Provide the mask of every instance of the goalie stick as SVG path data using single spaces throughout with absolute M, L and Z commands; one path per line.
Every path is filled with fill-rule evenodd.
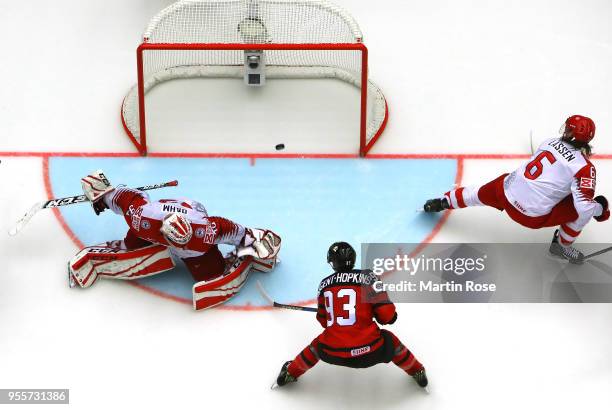
M 23 228 L 37 212 L 43 209 L 53 208 L 87 202 L 89 200 L 83 195 L 70 196 L 72 197 L 57 198 L 39 202 L 33 205 L 29 211 L 21 218 L 17 222 L 13 228 L 8 231 L 10 236 L 14 236 L 23 229 Z M 154 184 L 136 188 L 138 190 L 144 191 L 179 185 L 177 180 L 169 181 L 169 182 Z
M 300 306 L 284 304 L 278 303 L 272 299 L 263 287 L 260 281 L 258 279 L 257 284 L 258 289 L 263 297 L 274 307 L 295 310 L 313 312 L 317 312 L 317 308 Z

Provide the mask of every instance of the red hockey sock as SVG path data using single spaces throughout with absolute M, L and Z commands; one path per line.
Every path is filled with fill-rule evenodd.
M 450 207 L 449 209 L 453 209 L 464 208 L 467 206 L 465 202 L 463 194 L 464 190 L 464 187 L 460 187 L 460 188 L 452 190 L 448 192 L 444 195 L 448 202 Z
M 408 374 L 412 376 L 418 371 L 424 367 L 409 350 L 403 346 L 402 347 L 403 349 L 398 353 L 392 359 L 394 363 Z
M 319 358 L 315 347 L 311 344 L 298 354 L 288 367 L 288 373 L 295 378 L 299 377 L 311 368 L 316 365 L 319 360 Z
M 393 333 L 389 332 L 392 336 L 394 348 L 394 355 L 392 359 L 393 363 L 399 367 L 411 376 L 424 367 L 416 358 L 401 342 Z

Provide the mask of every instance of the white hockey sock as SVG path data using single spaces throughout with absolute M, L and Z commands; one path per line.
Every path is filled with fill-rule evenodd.
M 462 187 L 449 191 L 445 195 L 452 209 L 464 208 L 474 206 L 483 206 L 483 204 L 478 197 L 478 192 L 480 187 L 471 186 L 467 187 Z

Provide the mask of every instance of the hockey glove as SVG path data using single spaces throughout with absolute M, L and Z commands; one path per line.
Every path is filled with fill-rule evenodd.
M 594 198 L 594 200 L 603 206 L 603 211 L 601 215 L 597 217 L 593 217 L 596 221 L 601 222 L 608 220 L 610 216 L 610 211 L 608 201 L 602 194 Z
M 255 229 L 247 228 L 242 243 L 237 250 L 237 255 L 241 257 L 249 255 L 262 259 L 271 259 L 276 258 L 281 246 L 281 238 L 273 232 L 268 230 Z
M 81 179 L 81 183 L 84 194 L 90 201 L 96 214 L 97 215 L 104 211 L 107 207 L 103 200 L 104 195 L 114 190 L 114 188 L 101 170 L 98 170 Z

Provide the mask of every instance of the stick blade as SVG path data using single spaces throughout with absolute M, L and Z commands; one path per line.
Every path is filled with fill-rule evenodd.
M 256 285 L 260 293 L 267 302 L 272 306 L 274 305 L 274 301 L 270 296 L 265 290 L 263 287 L 263 286 L 259 280 L 258 279 Z
M 39 210 L 43 209 L 45 202 L 44 200 L 33 205 L 30 210 L 19 219 L 16 223 L 13 228 L 8 231 L 9 236 L 14 236 L 18 234 L 23 228 Z

